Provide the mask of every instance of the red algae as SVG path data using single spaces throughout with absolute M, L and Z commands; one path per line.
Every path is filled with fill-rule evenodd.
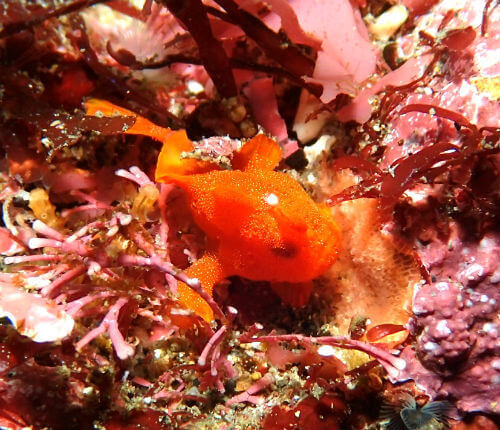
M 345 405 L 341 399 L 333 396 L 325 396 L 318 399 L 311 397 L 303 399 L 298 405 L 291 409 L 275 406 L 272 410 L 266 417 L 262 424 L 263 430 L 276 430 L 286 428 L 298 428 L 306 430 L 318 429 L 323 430 L 329 429 L 334 430 L 339 429 L 342 418 L 345 413 Z
M 390 428 L 395 422 L 384 420 L 384 404 L 401 405 L 400 412 L 432 410 L 434 405 L 449 405 L 451 429 L 498 429 L 500 380 L 498 267 L 500 202 L 499 13 L 498 3 L 489 0 L 448 2 L 436 0 L 375 1 L 235 0 L 145 0 L 41 2 L 6 0 L 0 7 L 0 196 L 2 207 L 0 241 L 0 428 L 101 429 L 293 429 Z M 324 218 L 306 219 L 303 231 L 316 233 L 325 244 L 340 236 L 322 229 L 327 219 L 335 219 L 343 235 L 337 261 L 326 272 L 317 249 L 304 264 L 282 265 L 279 260 L 297 251 L 284 245 L 270 258 L 247 251 L 270 232 L 269 224 L 256 222 L 248 245 L 231 235 L 225 244 L 229 267 L 208 295 L 205 260 L 220 233 L 207 229 L 186 193 L 174 183 L 158 183 L 154 178 L 162 138 L 171 133 L 194 143 L 172 156 L 161 174 L 166 178 L 172 164 L 209 165 L 227 179 L 259 164 L 296 194 L 286 218 L 297 223 L 308 203 L 321 208 Z M 240 198 L 227 182 L 199 181 L 200 193 L 218 190 L 229 203 L 220 226 L 222 232 L 238 229 L 242 211 L 233 209 L 259 184 L 249 179 Z M 252 158 L 247 144 L 260 131 L 275 139 L 273 157 Z M 183 290 L 203 299 L 213 317 L 202 319 L 182 296 Z M 289 282 L 302 281 L 300 301 L 288 283 L 276 284 L 276 273 Z M 99 99 L 98 108 L 88 111 L 92 99 Z

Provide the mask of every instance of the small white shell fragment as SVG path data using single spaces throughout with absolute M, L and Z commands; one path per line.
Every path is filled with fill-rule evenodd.
M 368 23 L 368 28 L 371 34 L 378 40 L 383 41 L 387 41 L 399 28 L 407 19 L 409 15 L 408 9 L 403 5 L 399 4 L 393 6 L 389 9 Z
M 30 338 L 37 343 L 59 341 L 70 334 L 74 326 L 74 321 L 70 315 L 60 309 L 52 302 L 34 293 L 29 293 L 11 285 L 0 283 L 0 317 L 7 317 L 12 323 L 19 333 Z
M 333 356 L 335 352 L 335 349 L 330 345 L 321 345 L 318 349 L 318 351 L 317 351 L 320 356 L 326 357 Z
M 298 140 L 303 143 L 308 142 L 316 138 L 327 121 L 331 116 L 330 112 L 324 111 L 320 112 L 313 118 L 309 118 L 312 113 L 320 110 L 322 106 L 321 102 L 315 97 L 305 90 L 303 90 L 300 97 L 299 106 L 294 121 L 293 129 L 296 133 Z

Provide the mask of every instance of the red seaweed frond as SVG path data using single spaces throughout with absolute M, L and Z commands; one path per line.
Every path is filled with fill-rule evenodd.
M 55 1 L 46 1 L 42 5 L 35 3 L 6 0 L 3 4 L 0 10 L 0 21 L 1 25 L 0 32 L 0 38 L 2 38 L 17 33 L 35 26 L 51 18 L 59 17 L 82 9 L 92 5 L 104 2 L 105 0 L 74 0 L 66 2 L 62 5 Z
M 488 18 L 490 6 L 493 0 L 486 0 L 485 5 L 483 11 L 481 26 L 481 34 L 483 37 L 487 34 L 488 28 Z
M 287 428 L 298 428 L 306 430 L 338 430 L 343 419 L 347 413 L 347 407 L 345 403 L 338 395 L 332 394 L 324 394 L 318 399 L 312 396 L 306 397 L 293 407 L 281 406 L 276 406 L 267 414 L 262 423 L 263 430 L 279 430 Z
M 236 85 L 227 56 L 221 44 L 213 35 L 205 8 L 201 0 L 190 0 L 186 1 L 170 0 L 164 0 L 165 4 L 172 14 L 184 24 L 195 41 L 198 47 L 202 63 L 213 80 L 215 85 L 222 96 L 227 98 L 237 96 L 237 91 Z
M 332 206 L 348 200 L 360 198 L 380 198 L 379 206 L 381 210 L 382 218 L 386 220 L 392 217 L 392 210 L 404 192 L 412 187 L 420 181 L 432 182 L 435 178 L 447 171 L 452 166 L 459 164 L 476 155 L 500 151 L 500 129 L 489 127 L 479 128 L 462 115 L 453 111 L 437 106 L 425 104 L 412 104 L 402 107 L 398 112 L 402 115 L 412 112 L 420 112 L 448 120 L 453 122 L 461 134 L 461 145 L 439 141 L 412 154 L 398 159 L 383 173 L 374 165 L 368 161 L 356 156 L 342 157 L 334 162 L 334 168 L 349 168 L 369 177 L 359 183 L 346 189 L 340 193 L 329 198 L 327 203 Z
M 271 334 L 256 337 L 252 336 L 244 335 L 239 338 L 241 343 L 260 342 L 296 342 L 300 345 L 318 346 L 319 345 L 327 345 L 340 348 L 356 350 L 366 353 L 376 359 L 384 368 L 391 379 L 396 379 L 401 372 L 406 366 L 406 362 L 394 355 L 390 352 L 376 345 L 352 339 L 346 336 L 330 336 L 310 337 L 298 334 L 288 334 L 280 335 L 272 333 Z

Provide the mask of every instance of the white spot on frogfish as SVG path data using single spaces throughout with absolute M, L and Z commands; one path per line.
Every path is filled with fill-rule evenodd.
M 270 205 L 275 206 L 279 203 L 279 199 L 277 195 L 273 193 L 270 193 L 265 196 L 265 201 Z

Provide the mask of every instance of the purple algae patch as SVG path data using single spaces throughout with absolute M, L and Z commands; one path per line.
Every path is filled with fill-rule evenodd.
M 459 228 L 452 228 L 452 233 L 447 243 L 434 241 L 420 252 L 424 264 L 428 267 L 433 281 L 420 287 L 415 294 L 413 308 L 412 330 L 418 337 L 415 349 L 406 348 L 402 356 L 409 364 L 405 372 L 407 376 L 414 380 L 432 396 L 446 397 L 456 400 L 459 408 L 464 411 L 498 412 L 500 408 L 500 293 L 499 284 L 500 234 L 491 232 L 487 233 L 479 240 L 472 242 L 466 241 Z

